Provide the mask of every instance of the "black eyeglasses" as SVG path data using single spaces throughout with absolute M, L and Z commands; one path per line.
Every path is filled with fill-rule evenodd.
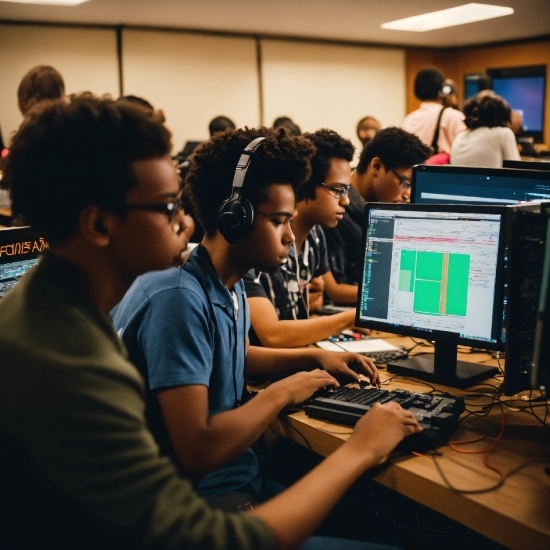
M 179 212 L 183 210 L 183 204 L 181 200 L 176 200 L 165 203 L 149 204 L 125 204 L 125 209 L 130 210 L 141 210 L 146 211 L 157 212 L 166 215 L 168 222 L 171 222 Z
M 351 185 L 342 184 L 338 187 L 332 186 L 322 182 L 319 184 L 328 189 L 330 194 L 339 200 L 345 197 L 349 192 Z
M 404 177 L 399 174 L 393 169 L 389 169 L 397 178 L 399 182 L 400 185 L 405 189 L 407 189 L 411 187 L 411 179 L 407 177 Z

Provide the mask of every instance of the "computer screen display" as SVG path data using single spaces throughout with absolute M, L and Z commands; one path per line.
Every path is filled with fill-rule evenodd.
M 356 322 L 357 326 L 428 339 L 435 342 L 435 356 L 409 359 L 394 363 L 400 368 L 392 371 L 430 379 L 457 387 L 464 387 L 493 374 L 495 369 L 456 361 L 456 345 L 460 344 L 495 350 L 505 349 L 505 294 L 504 275 L 506 237 L 506 208 L 497 206 L 385 204 L 366 204 L 364 224 L 364 268 L 360 286 Z M 420 373 L 407 371 L 419 360 L 424 363 Z
M 514 205 L 538 201 L 550 200 L 550 172 L 531 170 L 521 170 L 510 168 L 491 168 L 465 167 L 450 165 L 418 165 L 413 168 L 411 184 L 411 202 L 419 204 L 436 204 L 441 203 L 464 204 L 491 204 Z
M 47 248 L 47 243 L 33 230 L 29 227 L 18 227 L 16 228 L 9 228 L 0 230 L 0 298 L 6 295 L 17 283 L 22 276 L 38 262 L 40 256 Z
M 522 112 L 524 134 L 534 137 L 536 141 L 541 142 L 544 128 L 545 95 L 546 81 L 546 65 L 527 67 L 517 67 L 489 70 L 492 90 L 507 101 L 512 109 Z

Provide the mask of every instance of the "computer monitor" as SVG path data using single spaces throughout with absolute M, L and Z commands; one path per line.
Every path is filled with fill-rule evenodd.
M 497 368 L 457 360 L 457 345 L 468 345 L 490 350 L 505 350 L 505 256 L 509 208 L 501 206 L 461 205 L 429 205 L 366 203 L 363 232 L 365 253 L 362 277 L 360 282 L 356 322 L 357 326 L 431 340 L 435 347 L 433 355 L 422 355 L 388 364 L 388 371 L 403 375 L 422 378 L 454 387 L 466 387 L 497 373 Z
M 541 160 L 503 160 L 503 167 L 506 168 L 522 169 L 535 170 L 546 171 L 550 172 L 550 159 L 546 160 L 547 161 Z
M 533 137 L 537 143 L 543 141 L 546 83 L 546 65 L 511 67 L 507 68 L 491 69 L 487 71 L 490 78 L 492 90 L 507 101 L 512 109 L 521 111 L 523 115 L 523 135 Z
M 466 167 L 451 165 L 418 165 L 413 167 L 411 185 L 411 202 L 419 204 L 435 204 L 442 203 L 465 204 L 491 204 L 514 205 L 537 201 L 550 200 L 550 172 L 530 170 L 521 170 L 509 168 L 490 168 Z
M 40 254 L 44 252 L 48 246 L 46 242 L 30 227 L 18 227 L 14 228 L 0 229 L 0 298 L 6 295 L 17 283 L 23 274 L 33 267 L 38 261 Z

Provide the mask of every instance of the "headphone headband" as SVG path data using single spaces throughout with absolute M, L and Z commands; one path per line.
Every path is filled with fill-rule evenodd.
M 244 149 L 237 164 L 233 180 L 233 184 L 232 196 L 234 193 L 234 189 L 242 187 L 248 168 L 250 164 L 252 155 L 258 147 L 265 137 L 258 137 L 248 144 Z

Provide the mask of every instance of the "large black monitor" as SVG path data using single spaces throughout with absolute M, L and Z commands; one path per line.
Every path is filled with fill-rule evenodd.
M 510 168 L 490 168 L 466 167 L 451 165 L 418 165 L 413 168 L 411 184 L 411 202 L 421 204 L 453 203 L 458 204 L 492 204 L 513 205 L 537 201 L 550 200 L 550 172 L 531 170 L 521 170 Z
M 492 350 L 505 350 L 505 256 L 509 208 L 502 206 L 460 205 L 427 205 L 367 203 L 364 220 L 364 267 L 359 289 L 356 324 L 361 327 L 432 340 L 435 344 L 435 354 L 414 357 L 388 364 L 388 370 L 399 374 L 422 378 L 454 387 L 466 387 L 497 373 L 497 368 L 457 360 L 457 344 Z
M 545 65 L 531 66 L 491 69 L 487 71 L 490 78 L 492 90 L 507 101 L 513 110 L 521 111 L 523 115 L 523 135 L 533 137 L 536 142 L 543 142 L 546 83 L 546 64 Z
M 4 296 L 12 289 L 22 276 L 38 262 L 40 254 L 44 252 L 47 247 L 47 243 L 30 227 L 19 227 L 13 228 L 0 229 L 0 298 Z

